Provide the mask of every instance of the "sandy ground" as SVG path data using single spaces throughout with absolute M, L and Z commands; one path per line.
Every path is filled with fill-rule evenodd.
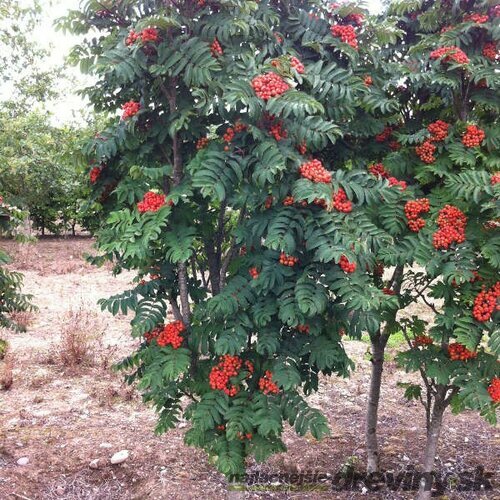
M 34 294 L 38 309 L 26 334 L 1 333 L 10 343 L 14 381 L 9 391 L 0 391 L 0 499 L 217 499 L 230 497 L 225 479 L 212 468 L 204 453 L 183 444 L 184 422 L 178 429 L 163 436 L 154 436 L 155 413 L 142 404 L 136 391 L 122 384 L 120 376 L 109 370 L 109 365 L 134 348 L 134 342 L 129 335 L 127 318 L 101 313 L 96 306 L 97 299 L 125 290 L 133 277 L 129 273 L 113 278 L 107 268 L 94 268 L 84 263 L 83 255 L 91 249 L 91 240 L 84 238 L 65 239 L 43 239 L 34 246 L 20 247 L 8 242 L 0 242 L 16 257 L 13 267 L 25 273 L 25 292 Z M 398 370 L 392 361 L 387 362 L 380 413 L 380 443 L 383 451 L 382 469 L 397 478 L 389 486 L 381 484 L 376 491 L 368 490 L 362 475 L 365 464 L 363 442 L 364 410 L 369 378 L 369 363 L 366 357 L 367 344 L 350 341 L 346 346 L 358 365 L 350 380 L 333 378 L 325 381 L 319 393 L 311 397 L 311 402 L 322 409 L 330 420 L 332 435 L 320 442 L 298 437 L 291 431 L 286 432 L 287 453 L 272 457 L 266 464 L 249 464 L 250 472 L 264 474 L 291 473 L 321 473 L 325 475 L 314 491 L 271 490 L 245 492 L 244 498 L 381 498 L 408 499 L 416 496 L 411 489 L 411 479 L 421 457 L 425 437 L 423 409 L 418 404 L 405 402 L 396 382 L 411 380 L 410 376 Z M 473 413 L 467 412 L 458 416 L 447 415 L 437 462 L 439 472 L 448 479 L 442 489 L 447 498 L 498 498 L 498 457 L 500 434 Z M 57 348 L 68 310 L 86 309 L 103 335 L 93 364 L 79 369 L 67 368 L 57 360 Z M 130 457 L 122 465 L 110 465 L 109 458 L 122 449 L 130 450 Z M 29 459 L 27 466 L 16 463 L 23 456 Z M 333 479 L 337 486 L 325 493 Z M 468 491 L 459 491 L 463 484 Z

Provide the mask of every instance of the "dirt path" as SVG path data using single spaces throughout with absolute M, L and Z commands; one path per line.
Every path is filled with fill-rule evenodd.
M 82 255 L 90 250 L 91 241 L 83 239 L 47 239 L 25 250 L 8 243 L 9 251 L 16 256 L 14 267 L 25 272 L 25 291 L 34 294 L 39 310 L 26 334 L 2 334 L 8 338 L 14 358 L 14 383 L 9 391 L 0 392 L 0 499 L 185 499 L 198 498 L 219 499 L 228 496 L 225 479 L 212 468 L 203 452 L 182 445 L 183 427 L 158 438 L 153 433 L 155 417 L 151 410 L 143 406 L 137 393 L 121 383 L 120 377 L 109 370 L 109 364 L 133 349 L 134 342 L 129 336 L 127 318 L 100 313 L 95 305 L 98 299 L 125 290 L 133 276 L 127 273 L 113 278 L 107 269 L 95 269 L 83 263 Z M 325 412 L 331 422 L 332 436 L 319 443 L 286 432 L 288 452 L 271 458 L 266 464 L 250 466 L 252 473 L 328 473 L 314 492 L 248 492 L 245 498 L 413 498 L 413 493 L 404 490 L 420 457 L 424 439 L 422 408 L 418 404 L 406 402 L 395 382 L 410 380 L 409 376 L 398 370 L 392 361 L 387 363 L 380 420 L 384 471 L 405 472 L 403 484 L 397 487 L 398 477 L 391 487 L 384 486 L 377 492 L 369 492 L 355 472 L 364 470 L 363 427 L 364 408 L 369 377 L 369 364 L 364 355 L 368 345 L 360 342 L 348 342 L 348 349 L 357 363 L 357 370 L 350 380 L 332 379 L 325 381 L 320 392 L 310 399 Z M 492 429 L 475 414 L 468 412 L 457 417 L 447 416 L 439 454 L 440 471 L 464 478 L 480 466 L 493 488 L 498 480 L 495 459 L 499 452 L 500 437 L 497 429 Z M 102 346 L 93 366 L 76 371 L 65 367 L 57 361 L 57 346 L 67 311 L 85 309 L 95 319 L 96 329 L 104 331 Z M 494 490 L 453 492 L 447 494 L 452 498 L 495 498 Z M 130 450 L 130 458 L 121 465 L 109 465 L 111 454 L 124 449 Z M 337 491 L 320 492 L 332 479 L 343 484 Z M 23 456 L 29 459 L 27 466 L 16 463 Z

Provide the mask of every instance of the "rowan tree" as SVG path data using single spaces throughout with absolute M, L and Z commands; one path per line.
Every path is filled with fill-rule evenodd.
M 109 216 L 97 235 L 101 256 L 96 261 L 113 260 L 116 273 L 124 269 L 137 270 L 136 284 L 132 289 L 100 303 L 113 313 L 133 311 L 132 334 L 141 341 L 137 351 L 118 366 L 129 371 L 128 382 L 136 382 L 159 412 L 158 433 L 174 427 L 182 415 L 191 422 L 185 442 L 206 449 L 222 472 L 229 475 L 243 472 L 248 454 L 260 460 L 285 449 L 281 437 L 286 421 L 302 436 L 309 432 L 318 439 L 329 431 L 325 417 L 302 397 L 317 389 L 320 374 L 347 375 L 352 365 L 343 348 L 341 337 L 353 317 L 359 330 L 379 328 L 379 320 L 369 313 L 388 301 L 363 270 L 376 264 L 374 254 L 390 241 L 390 235 L 373 225 L 365 208 L 384 200 L 400 200 L 399 190 L 369 173 L 349 148 L 384 129 L 376 114 L 395 105 L 390 99 L 368 85 L 362 39 L 379 38 L 382 44 L 393 39 L 396 30 L 388 23 L 362 26 L 362 11 L 354 5 L 323 7 L 319 2 L 229 1 L 87 2 L 82 12 L 73 12 L 61 25 L 80 33 L 97 29 L 101 35 L 75 48 L 74 55 L 97 81 L 86 93 L 96 110 L 122 114 L 87 146 L 89 179 Z
M 450 404 L 455 412 L 465 408 L 476 409 L 489 420 L 494 421 L 498 398 L 498 269 L 499 265 L 498 206 L 498 73 L 498 9 L 489 2 L 392 2 L 387 15 L 398 20 L 398 26 L 402 31 L 401 43 L 388 48 L 382 66 L 385 73 L 383 88 L 399 100 L 400 111 L 394 117 L 387 117 L 387 133 L 374 139 L 385 146 L 371 170 L 378 177 L 395 176 L 408 184 L 404 197 L 395 203 L 385 203 L 372 220 L 395 237 L 393 243 L 379 251 L 376 258 L 383 264 L 392 267 L 394 274 L 389 283 L 375 277 L 387 293 L 397 298 L 396 307 L 386 319 L 385 332 L 375 338 L 381 374 L 385 344 L 390 333 L 401 329 L 407 337 L 409 349 L 398 357 L 402 365 L 422 375 L 422 385 L 407 385 L 406 396 L 421 400 L 425 408 L 427 424 L 427 443 L 423 463 L 424 478 L 419 498 L 429 498 L 431 491 L 433 466 L 444 412 Z M 368 448 L 373 469 L 377 471 L 376 419 L 381 378 L 375 373 L 371 393 L 372 409 L 368 416 Z M 426 303 L 433 318 L 431 326 L 404 311 L 416 301 Z

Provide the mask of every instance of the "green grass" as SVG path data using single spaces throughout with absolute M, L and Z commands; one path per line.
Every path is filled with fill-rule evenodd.
M 406 348 L 407 344 L 403 334 L 401 331 L 400 331 L 390 335 L 387 345 L 387 348 L 391 349 L 402 348 L 400 347 Z M 365 343 L 370 343 L 370 336 L 366 333 L 362 335 L 361 341 Z

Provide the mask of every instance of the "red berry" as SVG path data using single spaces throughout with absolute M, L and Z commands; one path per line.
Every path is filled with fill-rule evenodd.
M 442 63 L 446 63 L 452 61 L 458 64 L 469 64 L 469 59 L 465 53 L 459 48 L 455 46 L 445 46 L 432 51 L 430 55 L 430 59 L 436 60 L 440 58 Z
M 277 384 L 272 381 L 272 371 L 267 370 L 264 375 L 264 376 L 259 379 L 259 388 L 265 395 L 272 394 L 279 394 L 279 389 Z
M 469 125 L 466 130 L 462 137 L 462 143 L 467 147 L 471 148 L 476 147 L 481 145 L 485 138 L 485 132 L 479 128 L 475 125 Z
M 347 273 L 354 273 L 356 269 L 357 265 L 355 262 L 351 263 L 347 258 L 346 256 L 342 255 L 339 261 L 339 265 L 344 272 Z
M 338 188 L 340 189 L 333 196 L 333 208 L 339 212 L 348 213 L 352 212 L 352 201 L 348 200 L 347 196 L 345 192 L 342 188 Z
M 453 343 L 448 345 L 448 355 L 452 361 L 466 361 L 470 359 L 473 359 L 477 357 L 477 352 L 472 351 L 468 350 L 465 346 L 459 343 Z
M 482 52 L 482 55 L 488 59 L 492 61 L 495 61 L 498 57 L 498 52 L 497 47 L 495 42 L 489 42 L 484 45 Z
M 441 120 L 437 120 L 437 121 L 432 123 L 428 125 L 427 129 L 431 135 L 431 141 L 436 142 L 445 140 L 448 135 L 449 124 Z
M 123 112 L 122 117 L 123 121 L 134 116 L 138 113 L 141 107 L 140 103 L 132 100 L 123 105 L 122 108 Z
M 304 66 L 298 58 L 292 56 L 290 60 L 290 63 L 291 67 L 295 69 L 299 74 L 303 74 L 305 72 L 305 68 Z
M 356 33 L 353 26 L 349 25 L 335 25 L 331 27 L 331 32 L 333 36 L 340 39 L 344 43 L 346 43 L 352 47 L 357 50 L 358 48 L 358 42 L 356 37 Z
M 96 166 L 92 168 L 89 175 L 91 184 L 95 184 L 96 183 L 101 173 L 101 168 Z
M 288 267 L 292 267 L 296 265 L 299 261 L 299 258 L 293 256 L 287 255 L 283 252 L 281 252 L 279 260 L 279 263 L 283 265 Z
M 137 204 L 138 211 L 141 213 L 150 212 L 154 212 L 158 211 L 161 207 L 165 205 L 166 201 L 165 194 L 158 194 L 152 191 L 148 191 L 144 196 L 142 201 Z M 169 205 L 171 205 L 174 203 L 170 200 Z
M 500 403 L 500 378 L 498 377 L 494 377 L 491 381 L 490 385 L 488 386 L 487 390 L 490 396 L 494 403 Z
M 267 73 L 256 77 L 252 80 L 251 84 L 257 96 L 262 99 L 265 100 L 281 95 L 291 88 L 280 76 L 272 72 Z
M 223 55 L 223 50 L 217 38 L 215 38 L 212 43 L 210 47 L 210 49 L 212 56 L 216 58 L 217 57 L 221 55 Z
M 491 317 L 495 310 L 499 310 L 500 308 L 497 304 L 498 300 L 500 297 L 500 281 L 488 290 L 484 288 L 477 296 L 475 299 L 472 312 L 473 316 L 477 321 L 482 322 L 488 321 Z
M 416 347 L 420 347 L 418 346 L 424 347 L 433 343 L 433 341 L 429 336 L 425 335 L 417 335 L 413 341 L 413 346 Z
M 331 172 L 327 171 L 323 166 L 320 160 L 315 159 L 301 165 L 299 169 L 299 172 L 301 176 L 310 180 L 316 183 L 331 183 Z
M 430 164 L 435 161 L 434 152 L 435 154 L 436 147 L 430 140 L 426 140 L 423 144 L 415 148 L 416 153 L 424 163 Z
M 430 204 L 428 198 L 421 198 L 423 199 L 412 200 L 408 201 L 405 205 L 404 209 L 406 217 L 408 220 L 408 226 L 412 232 L 419 232 L 426 224 L 424 219 L 418 216 L 422 213 L 427 213 L 430 208 Z
M 375 136 L 375 138 L 376 142 L 381 143 L 385 142 L 390 139 L 391 136 L 394 128 L 388 126 L 383 129 L 382 133 L 381 133 Z

